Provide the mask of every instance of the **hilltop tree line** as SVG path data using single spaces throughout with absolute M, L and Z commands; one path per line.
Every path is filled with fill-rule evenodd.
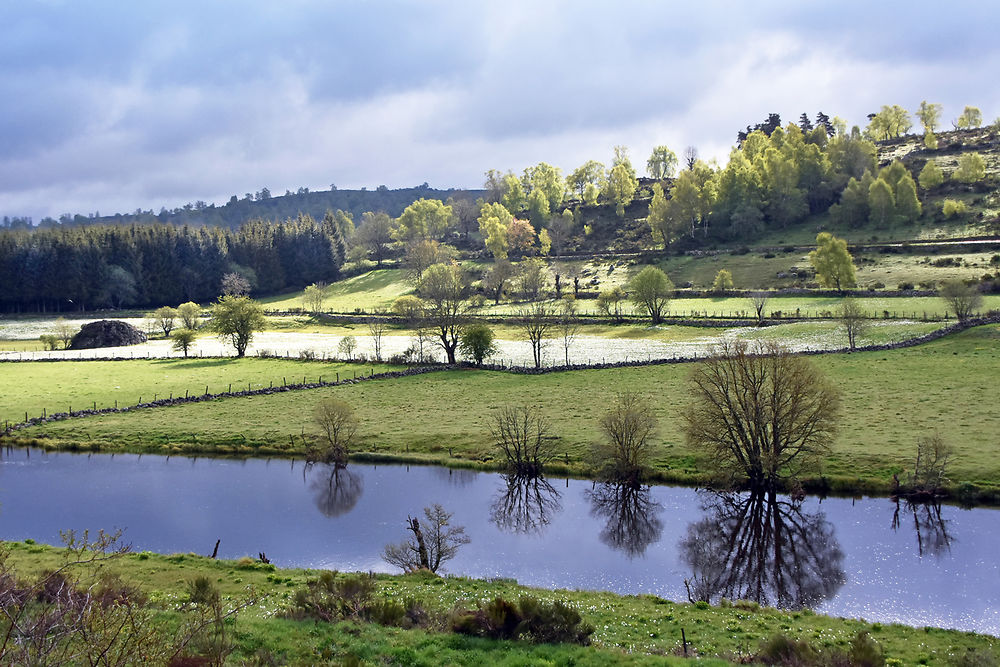
M 329 212 L 320 222 L 306 214 L 281 222 L 254 220 L 237 229 L 176 227 L 168 225 L 99 226 L 0 233 L 0 283 L 6 287 L 0 294 L 0 310 L 11 312 L 159 306 L 163 304 L 212 300 L 222 292 L 223 276 L 239 276 L 254 292 L 267 293 L 338 278 L 345 254 L 344 230 L 351 220 L 345 214 Z

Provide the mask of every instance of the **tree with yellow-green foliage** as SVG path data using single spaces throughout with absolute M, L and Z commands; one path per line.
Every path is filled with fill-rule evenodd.
M 822 285 L 840 290 L 856 286 L 856 270 L 845 240 L 838 239 L 828 232 L 821 232 L 816 237 L 817 248 L 809 253 L 808 257 L 816 272 L 817 278 Z
M 398 225 L 394 233 L 396 240 L 409 243 L 422 240 L 433 240 L 441 237 L 452 223 L 453 217 L 453 209 L 439 200 L 421 198 L 407 206 L 397 221 Z
M 942 110 L 942 105 L 937 103 L 929 103 L 925 100 L 921 102 L 916 114 L 922 125 L 926 133 L 932 133 L 935 129 L 940 121 Z
M 920 172 L 918 179 L 920 185 L 925 191 L 941 185 L 944 181 L 944 174 L 940 167 L 932 160 L 928 160 Z
M 478 220 L 480 232 L 484 239 L 485 246 L 496 259 L 502 259 L 507 257 L 509 248 L 507 234 L 508 227 L 513 220 L 513 215 L 501 203 L 488 203 L 483 206 Z
M 962 183 L 973 183 L 982 180 L 985 176 L 985 163 L 981 155 L 977 152 L 962 154 L 958 160 L 958 166 L 952 175 L 952 179 Z
M 734 284 L 731 272 L 727 269 L 720 269 L 717 273 L 713 282 L 712 291 L 719 293 L 734 289 Z
M 963 112 L 955 122 L 956 129 L 972 129 L 982 126 L 982 114 L 979 108 L 971 106 L 965 106 Z

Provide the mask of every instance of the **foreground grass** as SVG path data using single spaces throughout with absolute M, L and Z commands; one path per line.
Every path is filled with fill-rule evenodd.
M 703 453 L 685 444 L 680 415 L 687 402 L 686 378 L 693 368 L 689 363 L 631 368 L 577 371 L 528 376 L 486 371 L 459 370 L 331 388 L 247 398 L 237 398 L 52 423 L 20 432 L 20 442 L 51 447 L 80 447 L 108 451 L 193 452 L 302 454 L 301 433 L 312 431 L 311 408 L 322 397 L 335 396 L 352 404 L 362 420 L 360 450 L 421 461 L 459 465 L 489 464 L 493 454 L 489 439 L 488 416 L 491 410 L 509 403 L 539 404 L 549 420 L 562 466 L 571 474 L 586 474 L 589 447 L 601 437 L 596 419 L 618 391 L 638 390 L 652 397 L 661 425 L 654 446 L 653 466 L 660 480 L 705 482 L 715 466 Z M 993 325 L 973 329 L 918 347 L 894 351 L 814 356 L 813 361 L 842 392 L 844 405 L 841 429 L 831 453 L 823 461 L 823 473 L 837 490 L 887 492 L 894 473 L 904 477 L 912 467 L 918 439 L 937 430 L 955 450 L 950 476 L 955 485 L 968 481 L 985 490 L 1000 491 L 1000 417 L 994 407 L 995 379 L 1000 371 L 1000 327 Z
M 679 652 L 682 627 L 691 648 L 709 665 L 723 665 L 756 649 L 762 640 L 778 632 L 809 642 L 817 648 L 845 647 L 859 631 L 867 631 L 880 644 L 891 664 L 946 665 L 971 650 L 995 651 L 999 643 L 993 637 L 947 630 L 867 623 L 861 620 L 831 618 L 807 611 L 787 612 L 745 604 L 712 607 L 705 604 L 674 603 L 655 596 L 625 596 L 601 592 L 528 589 L 511 580 L 488 581 L 418 574 L 402 576 L 378 575 L 379 595 L 400 601 L 408 597 L 420 599 L 431 609 L 446 613 L 457 605 L 472 607 L 500 595 L 513 601 L 526 594 L 545 600 L 559 600 L 572 604 L 595 629 L 592 646 L 540 645 L 476 639 L 430 630 L 405 630 L 349 621 L 333 624 L 286 620 L 278 617 L 298 588 L 315 572 L 298 569 L 277 569 L 245 559 L 238 561 L 215 560 L 190 554 L 163 555 L 147 553 L 126 555 L 103 566 L 144 589 L 158 610 L 155 622 L 171 623 L 187 598 L 188 581 L 206 575 L 228 599 L 238 598 L 250 586 L 266 597 L 262 603 L 241 613 L 232 632 L 236 647 L 228 662 L 263 664 L 337 664 L 354 658 L 366 664 L 457 665 L 601 664 L 685 664 L 668 657 Z M 17 570 L 36 574 L 59 565 L 59 549 L 28 543 L 6 543 Z M 260 662 L 269 657 L 274 663 Z
M 117 361 L 71 361 L 0 363 L 0 421 L 21 422 L 27 412 L 31 418 L 41 415 L 43 408 L 49 413 L 105 407 L 135 405 L 140 397 L 145 401 L 171 396 L 198 395 L 225 392 L 231 384 L 233 391 L 279 386 L 284 382 L 295 383 L 318 380 L 333 381 L 337 376 L 352 377 L 354 373 L 385 372 L 392 367 L 378 364 L 365 365 L 300 361 L 283 359 L 190 358 Z

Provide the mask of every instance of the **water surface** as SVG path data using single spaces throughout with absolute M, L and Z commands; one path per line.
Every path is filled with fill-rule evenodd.
M 813 607 L 824 613 L 877 621 L 958 628 L 1000 635 L 999 510 L 912 506 L 882 498 L 789 500 L 723 496 L 686 488 L 658 486 L 636 491 L 575 480 L 553 479 L 529 485 L 508 483 L 501 475 L 430 467 L 354 465 L 334 477 L 328 469 L 285 460 L 198 459 L 141 455 L 96 455 L 7 450 L 0 461 L 0 538 L 58 544 L 60 529 L 122 529 L 136 550 L 210 554 L 218 538 L 220 557 L 233 558 L 264 552 L 276 565 L 353 570 L 391 571 L 380 558 L 383 545 L 405 539 L 404 519 L 433 503 L 441 503 L 472 538 L 445 571 L 476 577 L 508 577 L 532 586 L 655 594 L 672 600 L 746 598 L 790 608 Z

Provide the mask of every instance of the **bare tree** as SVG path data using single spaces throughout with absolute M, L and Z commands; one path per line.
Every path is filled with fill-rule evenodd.
M 650 439 L 656 431 L 658 422 L 652 406 L 646 397 L 636 392 L 627 391 L 618 394 L 613 404 L 598 420 L 605 439 L 596 445 L 592 453 L 596 463 L 600 468 L 602 479 L 638 488 L 647 470 L 651 446 Z
M 514 406 L 506 405 L 492 412 L 490 423 L 490 432 L 496 446 L 504 455 L 508 472 L 518 476 L 535 477 L 542 474 L 544 464 L 551 460 L 555 454 L 552 440 L 548 433 L 548 423 L 537 406 Z
M 806 358 L 794 355 L 775 343 L 759 342 L 751 348 L 745 341 L 724 341 L 715 351 L 714 356 L 696 367 L 689 379 L 692 401 L 684 415 L 686 439 L 689 445 L 706 450 L 710 454 L 715 465 L 745 479 L 752 488 L 776 488 L 784 476 L 793 476 L 828 450 L 835 434 L 840 404 L 839 394 Z
M 945 302 L 948 308 L 953 311 L 959 321 L 963 322 L 971 317 L 982 304 L 982 296 L 975 286 L 967 284 L 960 280 L 956 279 L 943 282 L 938 293 Z
M 842 301 L 840 316 L 840 320 L 847 336 L 850 350 L 855 351 L 858 338 L 867 330 L 869 323 L 862 308 L 853 298 L 847 297 Z
M 381 313 L 376 313 L 373 317 L 369 317 L 366 322 L 369 333 L 372 338 L 373 342 L 375 357 L 376 361 L 382 362 L 382 349 L 383 337 L 389 328 L 389 322 Z
M 569 349 L 580 330 L 580 325 L 576 319 L 577 307 L 576 297 L 568 293 L 562 300 L 559 316 L 558 329 L 561 335 L 564 352 L 564 357 L 565 365 L 569 366 L 570 362 L 569 357 Z
M 535 368 L 541 368 L 542 353 L 547 341 L 548 334 L 557 325 L 553 310 L 544 303 L 535 303 L 518 313 L 517 325 L 531 345 Z
M 251 285 L 249 280 L 238 272 L 231 272 L 224 275 L 221 282 L 221 290 L 223 296 L 244 297 L 248 296 L 251 290 Z
M 497 259 L 494 263 L 492 268 L 483 275 L 482 284 L 487 293 L 491 295 L 494 300 L 495 304 L 499 304 L 504 294 L 506 288 L 511 279 L 515 276 L 517 272 L 513 264 L 508 259 Z
M 684 164 L 689 171 L 693 170 L 698 161 L 699 154 L 697 148 L 693 145 L 685 148 L 684 153 Z
M 320 443 L 308 444 L 306 452 L 308 461 L 326 463 L 343 469 L 347 464 L 350 450 L 357 433 L 359 421 L 350 405 L 342 400 L 334 398 L 325 398 L 318 403 L 314 410 L 314 423 L 319 427 L 321 434 Z
M 756 315 L 758 326 L 763 325 L 764 319 L 764 310 L 771 294 L 765 291 L 753 291 L 748 294 L 747 298 Z
M 911 487 L 916 494 L 933 495 L 941 491 L 948 481 L 947 472 L 954 449 L 944 442 L 939 433 L 935 432 L 918 440 L 914 471 L 911 476 Z
M 64 349 L 68 348 L 74 336 L 80 329 L 68 324 L 64 318 L 60 317 L 56 319 L 56 336 L 62 343 Z
M 426 524 L 422 527 L 417 517 L 407 517 L 407 529 L 413 534 L 409 540 L 384 547 L 383 558 L 386 562 L 408 572 L 424 569 L 436 573 L 443 563 L 454 558 L 460 547 L 470 541 L 462 526 L 455 526 L 451 524 L 452 513 L 446 512 L 439 503 L 424 508 Z

